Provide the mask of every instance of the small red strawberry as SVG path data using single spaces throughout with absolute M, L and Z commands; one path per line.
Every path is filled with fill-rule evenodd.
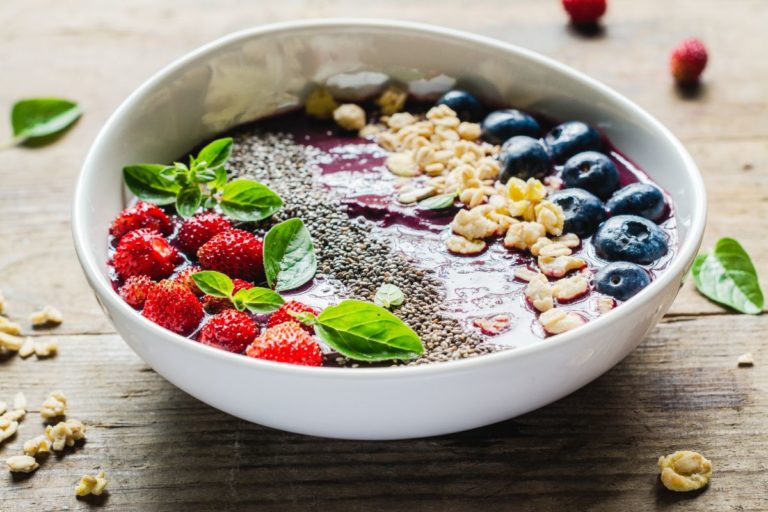
M 708 58 L 707 50 L 702 42 L 699 39 L 693 38 L 685 40 L 675 47 L 671 54 L 670 61 L 670 69 L 673 76 L 679 83 L 686 84 L 691 84 L 697 82 L 706 66 Z
M 232 303 L 228 298 L 211 296 L 212 295 L 205 295 L 202 300 L 203 305 L 206 311 L 213 314 L 218 313 L 227 309 L 230 309 L 234 307 Z M 251 283 L 237 278 L 232 281 L 234 286 L 232 294 L 234 294 L 243 289 L 248 289 L 255 286 Z
M 223 273 L 234 279 L 238 278 L 250 281 L 258 281 L 264 276 L 263 259 L 263 245 L 262 241 L 249 232 L 237 229 L 232 229 L 218 234 L 201 246 L 197 253 L 200 264 L 205 270 L 215 270 Z
M 291 312 L 296 313 L 300 313 L 304 312 L 311 313 L 315 316 L 319 314 L 318 310 L 295 300 L 291 300 L 282 304 L 279 309 L 272 313 L 268 321 L 267 328 L 272 327 L 287 322 L 297 322 L 296 318 L 290 314 Z M 310 334 L 314 334 L 314 327 L 310 325 L 306 325 L 300 324 L 302 328 Z
M 231 223 L 219 214 L 212 212 L 204 212 L 184 221 L 178 232 L 177 241 L 180 248 L 188 254 L 195 255 L 200 247 L 214 236 L 222 232 L 232 228 Z
M 192 275 L 202 270 L 199 266 L 192 266 L 184 269 L 179 272 L 173 279 L 174 281 L 179 283 L 190 289 L 195 295 L 199 297 L 203 295 L 203 293 L 199 288 L 192 278 Z
M 259 328 L 255 321 L 247 314 L 233 309 L 228 309 L 214 316 L 202 327 L 199 338 L 201 343 L 223 349 L 231 352 L 240 353 L 254 340 L 259 333 Z
M 574 24 L 578 25 L 594 23 L 607 11 L 607 0 L 562 0 L 562 4 Z
M 153 279 L 161 279 L 169 276 L 173 271 L 178 260 L 178 252 L 168 241 L 151 228 L 142 228 L 128 233 L 120 240 L 113 257 L 114 268 L 120 278 L 125 279 L 135 275 L 145 275 Z
M 135 309 L 139 309 L 143 308 L 148 293 L 155 284 L 150 278 L 144 275 L 136 275 L 128 278 L 118 292 L 125 302 Z
M 286 322 L 273 327 L 269 328 L 246 349 L 246 355 L 255 358 L 300 365 L 311 366 L 321 366 L 323 358 L 321 349 L 317 342 L 296 322 Z
M 178 334 L 189 335 L 198 327 L 204 315 L 201 303 L 189 289 L 182 285 L 170 280 L 163 280 L 152 287 L 146 299 L 142 313 L 145 317 L 159 325 Z
M 116 217 L 111 226 L 110 233 L 118 240 L 131 231 L 143 228 L 155 229 L 160 235 L 167 235 L 171 233 L 173 228 L 170 220 L 166 214 L 157 206 L 147 202 L 139 201 L 133 206 L 125 209 Z

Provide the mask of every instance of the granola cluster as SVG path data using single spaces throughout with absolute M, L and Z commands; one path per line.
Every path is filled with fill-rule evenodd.
M 667 489 L 677 492 L 687 492 L 700 489 L 708 484 L 712 474 L 712 463 L 702 455 L 696 452 L 684 450 L 675 452 L 669 455 L 660 457 L 658 461 L 661 481 Z

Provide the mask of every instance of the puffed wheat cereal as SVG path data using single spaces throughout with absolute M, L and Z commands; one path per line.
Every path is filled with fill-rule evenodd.
M 747 352 L 739 356 L 737 360 L 737 366 L 742 367 L 750 367 L 754 365 L 754 361 L 753 357 L 751 353 Z
M 54 339 L 50 339 L 48 340 L 35 342 L 34 347 L 34 352 L 38 358 L 43 358 L 50 357 L 58 353 L 58 342 Z
M 0 332 L 8 334 L 18 336 L 21 332 L 21 327 L 18 323 L 14 322 L 3 316 L 0 316 Z
M 45 435 L 52 443 L 52 449 L 55 451 L 62 451 L 66 447 L 74 446 L 75 442 L 85 438 L 86 427 L 80 421 L 73 419 L 59 422 L 55 425 L 48 425 L 45 429 Z
M 10 457 L 6 460 L 6 464 L 11 472 L 20 473 L 30 473 L 39 468 L 39 465 L 33 457 L 26 455 L 19 455 Z
M 341 127 L 346 130 L 355 131 L 362 129 L 366 123 L 366 115 L 364 110 L 359 105 L 349 103 L 341 105 L 333 111 L 333 117 L 335 122 Z
M 540 273 L 530 280 L 525 290 L 525 294 L 527 298 L 538 311 L 543 312 L 550 310 L 554 306 L 553 295 L 553 289 L 545 276 Z
M 560 334 L 578 327 L 585 323 L 584 319 L 576 313 L 557 308 L 553 308 L 540 315 L 539 320 L 545 331 L 549 334 Z
M 587 278 L 582 275 L 578 274 L 573 276 L 556 281 L 553 285 L 553 295 L 560 301 L 571 301 L 587 293 L 589 289 L 589 284 Z
M 41 435 L 27 441 L 23 445 L 23 450 L 25 455 L 34 457 L 39 454 L 48 453 L 51 451 L 51 442 L 45 435 Z
M 710 461 L 697 452 L 689 451 L 677 451 L 669 455 L 659 457 L 658 464 L 662 483 L 667 489 L 677 492 L 687 492 L 701 489 L 707 485 L 712 475 L 712 465 Z
M 473 255 L 478 254 L 486 248 L 486 243 L 482 240 L 470 240 L 458 235 L 453 235 L 446 240 L 446 246 L 449 251 L 455 254 L 464 255 Z
M 383 115 L 392 115 L 402 110 L 405 105 L 407 98 L 407 91 L 397 86 L 390 86 L 377 98 L 376 103 L 379 107 Z
M 41 311 L 33 312 L 30 316 L 30 321 L 33 327 L 40 327 L 48 325 L 60 325 L 63 321 L 63 315 L 59 310 L 47 304 Z
M 48 420 L 66 415 L 67 404 L 67 400 L 64 394 L 60 391 L 54 391 L 46 398 L 41 407 L 40 414 L 44 420 Z

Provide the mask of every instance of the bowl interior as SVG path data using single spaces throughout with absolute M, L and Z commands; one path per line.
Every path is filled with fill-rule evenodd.
M 458 86 L 474 91 L 489 101 L 539 112 L 557 119 L 579 119 L 598 126 L 622 152 L 652 176 L 671 195 L 675 203 L 680 247 L 676 258 L 690 259 L 698 244 L 704 215 L 703 187 L 692 160 L 666 129 L 636 106 L 600 84 L 553 61 L 519 48 L 452 31 L 400 23 L 372 22 L 319 22 L 280 25 L 236 34 L 197 50 L 159 73 L 126 100 L 103 129 L 86 162 L 77 192 L 74 223 L 77 244 L 89 279 L 105 289 L 110 286 L 106 275 L 107 229 L 112 218 L 123 208 L 128 196 L 121 184 L 121 167 L 132 162 L 169 162 L 202 140 L 235 125 L 298 106 L 304 94 L 313 83 L 327 83 L 338 97 L 352 99 L 373 94 L 391 79 L 406 83 L 414 95 L 427 96 Z

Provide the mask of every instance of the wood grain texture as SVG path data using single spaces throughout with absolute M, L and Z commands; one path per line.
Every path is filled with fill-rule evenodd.
M 768 435 L 768 353 L 763 349 L 766 318 L 734 315 L 704 300 L 686 283 L 668 316 L 633 354 L 603 377 L 561 401 L 520 418 L 462 434 L 405 442 L 341 442 L 288 434 L 242 422 L 194 400 L 155 374 L 120 340 L 94 300 L 75 259 L 68 222 L 73 187 L 88 146 L 113 109 L 151 73 L 200 44 L 237 29 L 287 19 L 339 16 L 394 17 L 460 28 L 530 47 L 586 72 L 622 92 L 667 124 L 684 142 L 702 168 L 711 200 L 705 246 L 728 234 L 742 240 L 765 277 L 768 271 L 768 122 L 768 61 L 764 57 L 768 3 L 760 0 L 693 0 L 612 1 L 603 34 L 588 39 L 567 28 L 558 1 L 516 0 L 473 2 L 436 0 L 372 2 L 344 0 L 270 2 L 149 0 L 105 4 L 97 0 L 1 2 L 0 61 L 3 65 L 0 107 L 20 97 L 53 94 L 82 100 L 87 114 L 61 142 L 41 150 L 17 149 L 0 153 L 0 287 L 11 303 L 9 315 L 23 319 L 36 308 L 49 303 L 63 309 L 67 320 L 58 330 L 31 333 L 60 339 L 61 355 L 45 361 L 10 359 L 0 362 L 0 401 L 23 389 L 34 406 L 59 387 L 71 398 L 71 416 L 90 424 L 87 444 L 59 458 L 52 456 L 36 474 L 19 481 L 0 471 L 0 510 L 87 510 L 94 504 L 74 499 L 73 488 L 80 475 L 101 468 L 108 473 L 111 493 L 98 504 L 109 510 L 463 510 L 719 510 L 768 510 L 768 462 L 764 456 Z M 658 487 L 655 462 L 659 454 L 685 448 L 700 450 L 715 462 L 715 475 L 709 490 L 694 496 L 676 496 Z M 703 89 L 694 98 L 682 96 L 666 78 L 667 52 L 676 41 L 693 33 L 705 39 L 712 56 Z M 0 459 L 18 453 L 24 440 L 43 431 L 38 414 L 30 413 L 15 438 L 0 447 Z M 754 369 L 736 369 L 736 356 L 749 350 L 757 357 Z

